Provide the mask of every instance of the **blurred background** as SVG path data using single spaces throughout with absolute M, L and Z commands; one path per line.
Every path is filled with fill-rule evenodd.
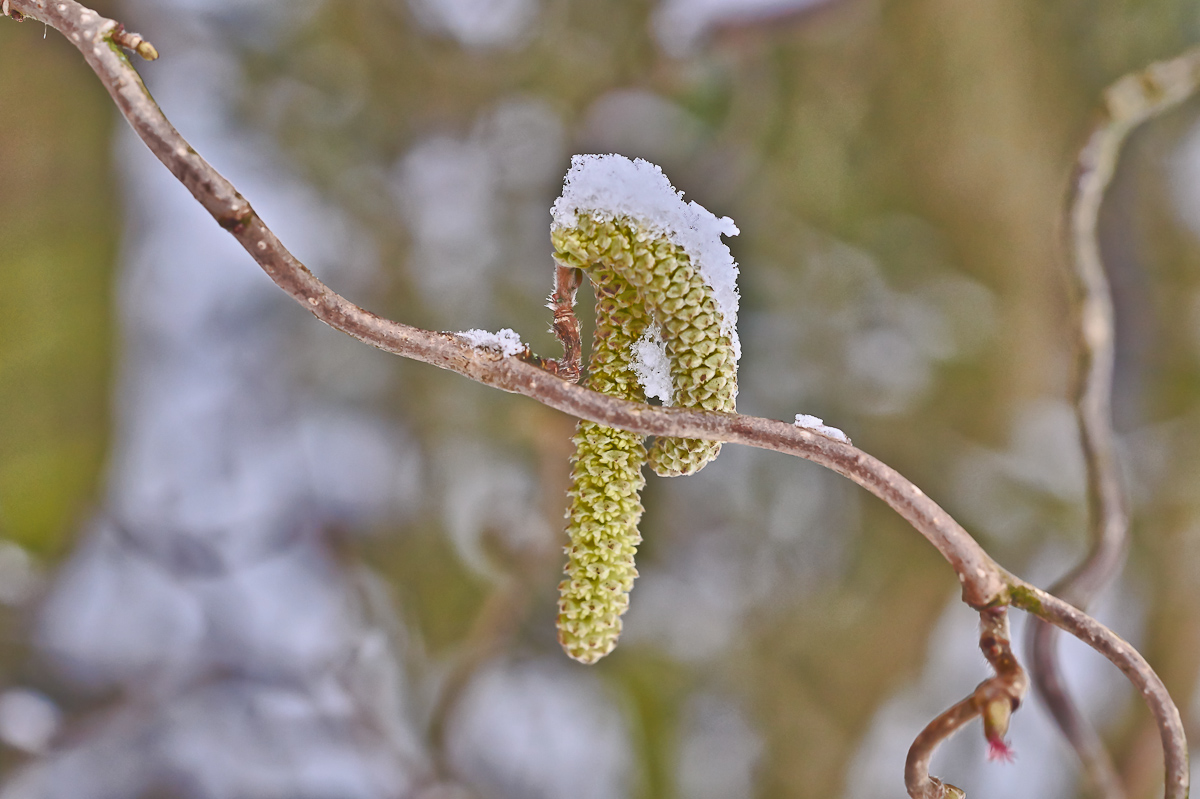
M 79 55 L 55 32 L 1 21 L 0 42 L 0 796 L 4 799 L 213 799 L 902 797 L 904 753 L 924 724 L 989 674 L 952 572 L 925 541 L 882 504 L 841 478 L 793 458 L 735 447 L 694 478 L 649 480 L 637 583 L 620 648 L 594 668 L 568 661 L 554 639 L 572 419 L 434 368 L 381 354 L 317 323 L 275 287 L 134 138 Z M 729 243 L 742 268 L 741 411 L 775 418 L 817 414 L 920 485 L 969 528 L 1008 569 L 1047 586 L 1085 549 L 1082 463 L 1067 398 L 1073 367 L 1059 218 L 1071 168 L 1106 84 L 1200 39 L 1200 5 L 1182 0 L 977 0 L 130 0 L 96 6 L 152 40 L 164 57 L 138 67 L 169 118 L 319 276 L 367 309 L 429 329 L 512 328 L 551 358 L 549 209 L 573 152 L 617 152 L 658 162 L 679 189 L 743 231 Z M 1136 511 L 1130 565 L 1094 610 L 1155 664 L 1200 741 L 1200 116 L 1194 102 L 1133 137 L 1102 214 L 1103 248 L 1118 296 L 1116 421 Z M 1012 724 L 1015 765 L 989 764 L 977 725 L 942 748 L 933 771 L 981 798 L 1087 796 L 1074 760 L 1032 697 Z M 1063 648 L 1072 690 L 1106 736 L 1134 798 L 1159 793 L 1162 755 L 1149 716 L 1114 668 L 1070 641 Z

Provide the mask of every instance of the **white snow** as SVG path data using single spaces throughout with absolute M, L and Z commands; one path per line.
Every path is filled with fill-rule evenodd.
M 604 219 L 623 216 L 632 218 L 654 235 L 663 235 L 686 252 L 704 280 L 713 289 L 723 332 L 731 339 L 735 359 L 740 359 L 741 350 L 737 330 L 739 294 L 737 287 L 738 266 L 721 237 L 738 235 L 738 228 L 728 216 L 719 218 L 694 201 L 684 202 L 682 193 L 674 188 L 659 166 L 639 158 L 632 160 L 618 154 L 573 156 L 572 165 L 565 178 L 563 192 L 552 208 L 553 228 L 575 228 L 579 212 Z
M 454 334 L 471 346 L 478 348 L 485 348 L 499 351 L 505 356 L 517 355 L 523 352 L 526 348 L 519 335 L 511 329 L 505 328 L 496 332 L 492 332 L 480 329 L 472 329 Z
M 651 324 L 644 335 L 632 345 L 634 358 L 633 370 L 647 397 L 660 399 L 664 406 L 671 406 L 674 400 L 670 366 L 660 328 L 655 324 Z
M 843 431 L 837 428 L 825 425 L 822 419 L 817 417 L 805 414 L 796 414 L 794 424 L 798 427 L 804 428 L 833 439 L 850 445 L 851 441 Z

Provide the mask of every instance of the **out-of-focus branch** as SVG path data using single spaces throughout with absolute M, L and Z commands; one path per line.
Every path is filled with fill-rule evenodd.
M 435 767 L 440 777 L 446 778 L 453 775 L 447 752 L 448 725 L 471 680 L 482 666 L 490 659 L 504 650 L 505 644 L 512 638 L 525 614 L 531 595 L 531 588 L 527 581 L 510 576 L 495 586 L 485 600 L 466 637 L 464 648 L 445 676 L 432 709 L 428 726 L 430 742 Z
M 1078 373 L 1074 405 L 1086 465 L 1091 549 L 1085 559 L 1053 587 L 1050 591 L 1083 610 L 1119 572 L 1128 546 L 1129 515 L 1117 457 L 1111 410 L 1114 351 L 1113 303 L 1097 237 L 1098 214 L 1126 138 L 1138 125 L 1177 106 L 1195 92 L 1200 81 L 1200 48 L 1172 60 L 1153 64 L 1145 70 L 1123 77 L 1106 91 L 1104 112 L 1079 156 L 1067 214 L 1073 300 L 1076 308 Z M 1030 668 L 1034 685 L 1104 799 L 1120 799 L 1125 795 L 1121 781 L 1097 732 L 1082 716 L 1070 698 L 1058 667 L 1055 628 L 1047 624 L 1030 625 Z
M 147 61 L 156 60 L 159 56 L 157 49 L 139 34 L 134 32 L 126 31 L 123 24 L 118 23 L 111 33 L 111 40 L 123 48 L 135 52 Z
M 231 233 L 275 283 L 321 321 L 379 349 L 447 369 L 484 384 L 528 397 L 570 415 L 648 435 L 701 439 L 737 443 L 794 455 L 817 463 L 847 477 L 879 497 L 924 535 L 952 566 L 962 586 L 963 601 L 981 611 L 999 610 L 1010 602 L 1071 632 L 1112 660 L 1142 692 L 1155 715 L 1166 752 L 1167 774 L 1166 799 L 1185 799 L 1187 791 L 1187 750 L 1179 714 L 1158 678 L 1135 650 L 1086 614 L 1006 573 L 955 520 L 918 488 L 890 467 L 851 445 L 786 422 L 729 413 L 657 407 L 616 398 L 584 388 L 558 376 L 570 372 L 571 344 L 564 340 L 566 369 L 545 367 L 549 362 L 527 353 L 513 357 L 469 345 L 455 334 L 432 332 L 382 318 L 355 305 L 323 284 L 285 248 L 232 185 L 196 153 L 165 117 L 112 37 L 118 25 L 71 0 L 6 0 L 10 10 L 52 26 L 78 47 L 136 133 L 224 229 Z M 556 285 L 556 302 L 565 299 L 570 276 L 563 275 Z
M 1006 608 L 987 608 L 980 612 L 980 648 L 995 672 L 994 676 L 980 683 L 972 694 L 935 718 L 917 737 L 908 754 L 905 771 L 906 788 L 913 799 L 963 799 L 965 791 L 929 775 L 929 766 L 936 747 L 975 717 L 982 717 L 985 737 L 989 744 L 989 758 L 1011 760 L 1013 755 L 1005 739 L 1012 713 L 1017 709 L 1028 687 L 1028 680 L 1012 652 Z

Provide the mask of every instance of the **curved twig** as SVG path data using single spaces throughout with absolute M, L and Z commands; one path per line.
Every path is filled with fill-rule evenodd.
M 1129 511 L 1118 465 L 1111 409 L 1114 356 L 1113 302 L 1097 238 L 1098 214 L 1125 140 L 1136 127 L 1191 97 L 1200 82 L 1200 48 L 1172 60 L 1154 64 L 1140 72 L 1123 77 L 1106 91 L 1104 113 L 1079 156 L 1067 215 L 1078 341 L 1078 373 L 1074 405 L 1086 465 L 1091 549 L 1084 560 L 1051 588 L 1051 592 L 1083 610 L 1120 570 L 1128 547 Z M 1057 663 L 1057 630 L 1048 624 L 1031 624 L 1029 629 L 1030 671 L 1037 690 L 1104 799 L 1122 799 L 1123 786 L 1099 735 L 1077 710 L 1066 689 Z
M 890 467 L 852 445 L 785 422 L 735 414 L 659 407 L 623 400 L 583 388 L 537 365 L 548 363 L 534 356 L 506 357 L 490 350 L 470 346 L 455 334 L 433 332 L 381 318 L 332 291 L 290 253 L 234 187 L 195 152 L 168 121 L 111 37 L 118 24 L 71 0 L 5 0 L 12 10 L 54 27 L 79 48 L 135 132 L 221 226 L 231 233 L 278 286 L 324 323 L 379 349 L 447 369 L 489 386 L 524 395 L 570 415 L 649 435 L 724 441 L 782 452 L 813 461 L 849 478 L 882 499 L 933 544 L 953 568 L 963 588 L 963 601 L 980 611 L 1012 603 L 1069 631 L 1108 657 L 1141 689 L 1159 724 L 1167 761 L 1167 799 L 1185 799 L 1187 787 L 1187 750 L 1179 714 L 1158 678 L 1135 650 L 1086 614 L 1006 573 L 961 526 L 921 490 Z M 563 362 L 572 360 L 568 345 Z
M 1165 796 L 1175 799 L 1187 799 L 1189 776 L 1188 750 L 1180 715 L 1161 680 L 1137 650 L 1106 627 L 1074 606 L 1009 574 L 1011 603 L 1071 634 L 1103 655 L 1121 670 L 1138 690 L 1154 717 L 1159 730 L 1164 752 L 1165 780 Z
M 571 382 L 578 382 L 582 368 L 582 347 L 579 321 L 574 311 L 577 291 L 581 283 L 582 275 L 578 269 L 556 265 L 554 289 L 546 305 L 554 313 L 551 329 L 563 347 L 563 357 L 557 360 L 548 359 L 529 353 L 524 358 L 542 369 Z
M 909 751 L 905 769 L 906 788 L 912 799 L 964 799 L 965 791 L 928 774 L 930 762 L 937 746 L 974 718 L 982 715 L 985 737 L 989 744 L 989 759 L 1012 760 L 1013 754 L 1005 739 L 1012 713 L 1016 711 L 1028 688 L 1028 680 L 1012 652 L 1006 608 L 987 608 L 980 612 L 980 647 L 995 672 L 994 676 L 980 683 L 972 694 L 935 718 L 917 737 Z
M 438 690 L 427 727 L 435 770 L 443 778 L 456 777 L 455 770 L 450 763 L 447 742 L 451 717 L 459 705 L 468 687 L 480 668 L 501 651 L 516 632 L 523 617 L 532 592 L 529 584 L 510 576 L 495 586 L 484 601 L 466 636 L 465 646 L 451 665 Z
M 914 741 L 909 751 L 905 766 L 905 785 L 911 799 L 965 799 L 966 793 L 962 789 L 929 774 L 929 767 L 935 748 L 980 714 L 973 696 L 969 696 L 945 711 L 928 724 Z

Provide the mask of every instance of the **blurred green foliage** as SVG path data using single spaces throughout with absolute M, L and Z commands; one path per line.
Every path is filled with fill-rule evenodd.
M 112 170 L 111 131 L 115 118 L 113 105 L 75 49 L 59 35 L 43 39 L 41 27 L 29 22 L 20 27 L 5 20 L 0 25 L 0 121 L 0 342 L 0 533 L 42 554 L 60 553 L 88 506 L 94 503 L 108 436 L 110 366 L 112 358 L 112 278 L 121 221 L 117 182 Z

